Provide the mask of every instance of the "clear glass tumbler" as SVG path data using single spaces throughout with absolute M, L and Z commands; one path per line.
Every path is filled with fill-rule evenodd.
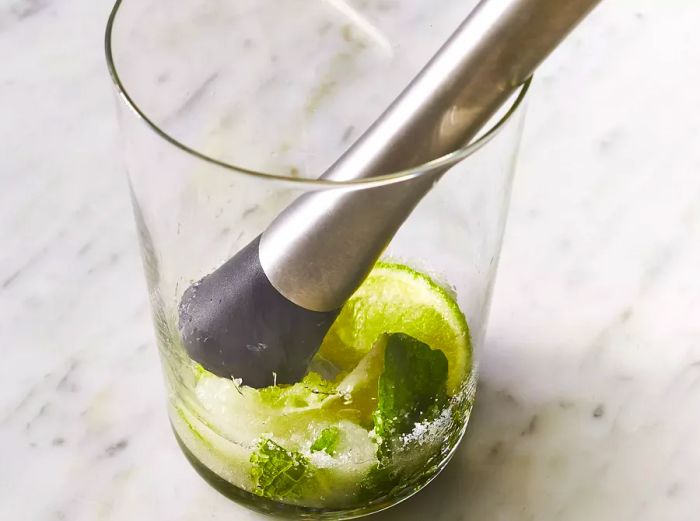
M 359 181 L 337 182 L 316 179 L 383 111 L 472 8 L 475 2 L 347 2 L 343 0 L 119 0 L 111 13 L 106 36 L 107 61 L 116 90 L 126 165 L 168 395 L 169 416 L 180 447 L 198 472 L 227 497 L 263 512 L 317 519 L 347 519 L 384 509 L 418 491 L 446 465 L 465 430 L 476 388 L 476 362 L 484 337 L 491 293 L 499 256 L 528 86 L 524 85 L 478 139 L 454 153 L 413 169 Z M 246 385 L 245 374 L 216 375 L 190 358 L 181 337 L 178 309 L 184 292 L 261 234 L 276 215 L 302 194 L 313 192 L 386 190 L 443 167 L 451 167 L 411 214 L 362 285 L 339 312 L 302 380 L 256 388 Z

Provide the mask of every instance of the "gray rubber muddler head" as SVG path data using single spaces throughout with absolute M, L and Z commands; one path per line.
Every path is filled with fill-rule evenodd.
M 190 356 L 208 370 L 222 377 L 238 377 L 244 379 L 247 386 L 262 387 L 278 383 L 294 383 L 305 374 L 310 359 L 319 347 L 324 336 L 337 315 L 337 311 L 317 312 L 304 309 L 286 299 L 271 285 L 260 264 L 258 254 L 259 236 L 216 270 L 188 288 L 182 298 L 179 311 L 181 336 Z

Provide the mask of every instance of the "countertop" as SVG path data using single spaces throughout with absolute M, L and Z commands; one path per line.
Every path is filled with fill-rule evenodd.
M 533 87 L 486 345 L 482 356 L 480 389 L 467 436 L 447 470 L 419 495 L 373 520 L 693 521 L 700 518 L 700 158 L 700 31 L 700 3 L 689 0 L 607 0 L 543 66 Z M 85 521 L 139 519 L 248 521 L 263 518 L 229 502 L 199 478 L 181 455 L 167 424 L 164 393 L 118 144 L 115 111 L 101 45 L 110 0 L 8 0 L 0 8 L 0 382 L 0 519 Z

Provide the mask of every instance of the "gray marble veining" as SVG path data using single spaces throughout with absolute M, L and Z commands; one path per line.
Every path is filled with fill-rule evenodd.
M 690 1 L 608 0 L 543 67 L 533 89 L 488 336 L 481 363 L 482 382 L 467 437 L 447 470 L 421 494 L 375 519 L 394 520 L 689 521 L 700 518 L 700 277 L 700 119 L 696 85 L 700 82 L 699 4 Z M 100 44 L 110 0 L 14 0 L 0 7 L 0 318 L 0 382 L 0 519 L 81 521 L 137 519 L 201 520 L 206 519 L 262 520 L 218 495 L 188 467 L 170 432 L 125 179 L 118 153 L 114 110 Z

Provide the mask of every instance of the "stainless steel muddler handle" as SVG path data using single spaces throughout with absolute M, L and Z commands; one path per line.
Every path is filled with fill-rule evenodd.
M 271 385 L 275 373 L 279 382 L 298 381 L 344 302 L 356 290 L 406 218 L 445 170 L 433 170 L 404 182 L 363 190 L 330 190 L 308 193 L 298 198 L 273 221 L 264 233 L 225 264 L 185 291 L 180 308 L 180 327 L 188 354 L 218 375 L 241 377 L 249 386 Z M 395 102 L 321 178 L 340 181 L 371 177 L 417 166 L 466 145 L 507 99 L 531 75 L 539 64 L 601 0 L 482 0 Z

